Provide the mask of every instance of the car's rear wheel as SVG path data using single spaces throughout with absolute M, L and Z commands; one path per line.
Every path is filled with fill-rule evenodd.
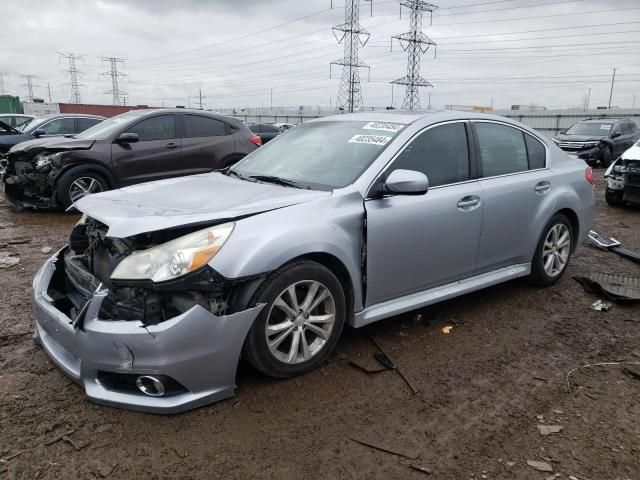
M 605 193 L 605 200 L 608 205 L 616 207 L 622 206 L 624 205 L 623 194 L 623 190 L 613 190 L 609 188 L 606 188 Z
M 251 303 L 256 304 L 265 303 L 266 305 L 250 330 L 244 344 L 244 356 L 255 368 L 267 375 L 278 378 L 286 378 L 306 373 L 318 367 L 330 354 L 336 345 L 342 330 L 346 314 L 345 296 L 340 283 L 334 274 L 325 267 L 315 262 L 307 261 L 300 261 L 289 264 L 270 275 L 257 291 Z
M 91 171 L 82 171 L 78 172 L 69 172 L 63 175 L 58 184 L 57 193 L 58 202 L 66 209 L 74 203 L 87 195 L 104 191 L 108 189 L 108 184 L 102 175 Z
M 554 284 L 561 278 L 567 267 L 571 256 L 573 244 L 573 231 L 571 223 L 564 214 L 556 214 L 547 224 L 544 229 L 533 257 L 531 273 L 528 279 L 529 283 L 540 286 L 549 286 Z

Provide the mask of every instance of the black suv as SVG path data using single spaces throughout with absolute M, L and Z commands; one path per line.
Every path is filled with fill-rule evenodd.
M 213 171 L 235 163 L 260 145 L 260 139 L 238 120 L 197 110 L 173 109 L 135 110 L 111 118 L 75 136 L 24 142 L 12 148 L 9 153 L 4 181 L 4 193 L 8 201 L 18 207 L 68 207 L 85 195 L 159 179 Z
M 613 160 L 617 158 L 640 138 L 640 132 L 635 122 L 631 119 L 617 118 L 609 118 L 605 119 L 588 119 L 575 124 L 552 140 L 564 151 L 583 160 L 591 166 L 595 166 L 599 163 L 604 167 L 608 167 Z

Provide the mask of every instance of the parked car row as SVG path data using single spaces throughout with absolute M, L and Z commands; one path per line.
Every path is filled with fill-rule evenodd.
M 18 207 L 69 207 L 85 195 L 144 182 L 177 176 L 208 172 L 230 166 L 261 145 L 260 139 L 238 120 L 196 110 L 172 109 L 134 110 L 103 121 L 95 117 L 74 116 L 48 117 L 34 121 L 22 136 L 47 137 L 54 132 L 63 129 L 71 135 L 60 138 L 41 138 L 20 143 L 11 149 L 8 156 L 4 181 L 5 197 Z M 93 122 L 94 126 L 80 133 L 74 132 L 83 126 L 83 122 Z M 57 122 L 57 130 L 51 126 Z
M 220 167 L 251 151 L 249 155 L 223 171 L 162 180 L 82 197 L 74 204 L 84 215 L 71 233 L 69 243 L 46 262 L 32 282 L 37 341 L 58 367 L 84 387 L 87 397 L 98 403 L 158 413 L 175 413 L 233 396 L 240 355 L 264 375 L 281 378 L 304 374 L 321 365 L 334 350 L 345 324 L 358 328 L 379 320 L 512 279 L 523 278 L 540 287 L 555 284 L 565 272 L 573 252 L 588 234 L 594 217 L 595 199 L 591 167 L 563 153 L 553 142 L 515 121 L 471 112 L 367 113 L 331 116 L 304 123 L 258 149 L 252 133 L 235 120 L 181 110 L 130 113 L 104 122 L 58 148 L 45 146 L 24 160 L 15 160 L 12 168 L 32 169 L 28 175 L 47 183 L 50 176 L 65 175 L 65 165 L 100 166 L 101 180 L 113 179 L 117 186 L 174 175 L 173 166 L 161 172 L 141 159 L 161 151 L 167 157 L 194 149 L 218 157 Z M 45 201 L 56 195 L 65 201 L 68 191 L 46 190 Z M 212 169 L 191 159 L 193 171 Z M 210 139 L 215 120 L 219 139 Z M 113 171 L 105 167 L 105 158 L 113 159 Z M 37 167 L 48 172 L 37 178 Z

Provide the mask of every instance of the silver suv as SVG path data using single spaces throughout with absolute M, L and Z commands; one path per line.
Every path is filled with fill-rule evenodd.
M 591 228 L 595 204 L 591 170 L 527 127 L 503 118 L 472 113 L 438 112 L 339 115 L 308 122 L 291 129 L 225 171 L 148 183 L 84 197 L 75 206 L 86 215 L 72 232 L 69 244 L 47 261 L 33 281 L 37 340 L 63 371 L 82 384 L 88 397 L 95 402 L 147 411 L 167 413 L 182 411 L 234 395 L 237 364 L 241 354 L 258 370 L 273 377 L 289 377 L 313 370 L 331 354 L 345 325 L 359 326 L 522 276 L 537 285 L 551 285 L 561 277 L 573 251 Z

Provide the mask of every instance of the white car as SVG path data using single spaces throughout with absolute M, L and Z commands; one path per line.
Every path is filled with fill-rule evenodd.
M 605 198 L 608 204 L 612 206 L 622 206 L 627 203 L 631 203 L 640 204 L 640 140 L 623 153 L 607 170 L 605 174 L 607 181 L 607 185 L 605 193 Z

